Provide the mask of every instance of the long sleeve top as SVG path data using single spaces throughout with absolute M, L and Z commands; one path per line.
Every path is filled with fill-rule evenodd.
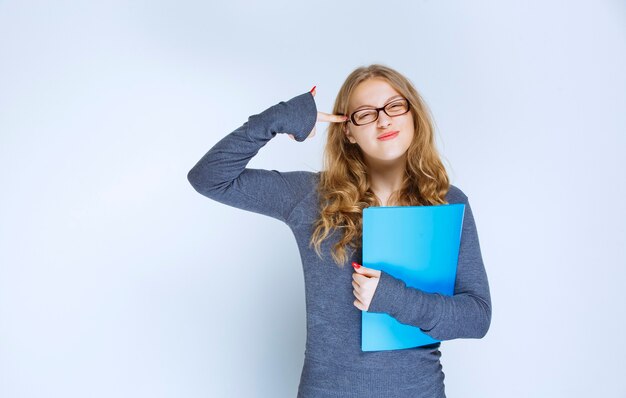
M 439 352 L 440 343 L 409 349 L 365 352 L 361 350 L 361 311 L 353 305 L 352 266 L 338 267 L 330 255 L 330 250 L 340 237 L 335 229 L 321 245 L 323 256 L 319 258 L 309 243 L 319 211 L 317 184 L 321 174 L 307 171 L 286 171 L 246 168 L 250 159 L 278 133 L 290 133 L 299 142 L 304 141 L 316 124 L 317 110 L 313 95 L 307 92 L 286 101 L 282 101 L 255 115 L 251 115 L 245 123 L 218 141 L 188 173 L 188 180 L 197 192 L 220 203 L 275 218 L 287 224 L 293 233 L 300 252 L 305 283 L 306 327 L 307 332 L 304 360 L 297 397 L 421 397 L 436 398 L 445 397 L 444 378 Z M 491 323 L 491 302 L 488 281 L 482 258 L 476 226 L 467 196 L 456 186 L 451 184 L 446 199 L 450 203 L 465 203 L 465 208 L 454 292 L 452 296 L 426 292 L 406 285 L 403 281 L 383 271 L 367 311 L 388 313 L 402 323 L 419 327 L 426 334 L 440 341 L 462 338 L 483 338 Z M 348 263 L 355 261 L 361 263 L 362 251 L 355 251 Z

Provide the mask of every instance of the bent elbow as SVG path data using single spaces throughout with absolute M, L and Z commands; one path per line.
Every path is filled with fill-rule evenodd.
M 193 188 L 199 193 L 207 197 L 211 197 L 216 188 L 214 188 L 214 184 L 203 175 L 197 167 L 193 167 L 187 174 L 187 179 Z
M 194 189 L 199 193 L 211 199 L 215 199 L 223 195 L 229 187 L 230 182 L 216 177 L 215 173 L 209 173 L 206 168 L 199 168 L 198 166 L 194 166 L 187 174 L 187 179 Z
M 198 174 L 195 167 L 194 166 L 187 174 L 187 179 L 190 184 L 197 190 L 198 182 Z
M 200 178 L 201 176 L 197 169 L 194 166 L 187 174 L 187 179 L 188 181 L 195 190 L 199 193 L 204 194 L 205 189 L 203 189 L 204 183 L 203 185 Z
M 478 338 L 484 338 L 490 328 L 491 323 L 492 313 L 491 307 L 492 306 L 488 305 L 484 308 L 484 313 L 483 320 L 478 336 Z

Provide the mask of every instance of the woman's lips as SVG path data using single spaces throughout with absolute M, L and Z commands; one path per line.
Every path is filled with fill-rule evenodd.
M 378 137 L 377 136 L 378 140 L 386 140 L 395 138 L 399 133 L 399 131 L 393 131 L 395 132 L 385 133 L 385 134 Z

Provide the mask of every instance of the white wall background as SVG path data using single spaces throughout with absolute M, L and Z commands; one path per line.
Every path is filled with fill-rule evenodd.
M 396 1 L 294 2 L 110 1 L 96 2 L 0 1 L 0 396 L 10 398 L 41 397 L 294 397 L 298 386 L 305 342 L 304 284 L 297 246 L 289 228 L 275 219 L 221 205 L 196 193 L 186 180 L 187 171 L 219 139 L 271 105 L 317 87 L 317 109 L 329 112 L 340 84 L 355 67 L 379 62 L 398 69 L 412 80 L 434 112 L 439 143 L 452 179 L 471 199 L 491 288 L 494 318 L 486 338 L 444 341 L 442 361 L 448 397 L 626 397 L 626 344 L 625 339 L 626 227 L 624 176 L 626 140 L 626 4 L 622 1 Z M 248 166 L 282 170 L 319 170 L 326 126 L 318 123 L 316 138 L 301 144 L 278 135 Z

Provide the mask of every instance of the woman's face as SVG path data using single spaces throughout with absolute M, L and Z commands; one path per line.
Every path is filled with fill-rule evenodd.
M 414 134 L 413 117 L 410 111 L 402 115 L 390 117 L 384 111 L 380 110 L 377 120 L 371 123 L 359 126 L 352 123 L 346 123 L 344 132 L 350 142 L 359 146 L 363 153 L 367 166 L 382 167 L 397 165 L 400 161 L 403 165 L 406 160 L 406 153 L 412 141 Z M 357 110 L 365 108 L 375 108 L 382 107 L 403 96 L 382 78 L 371 78 L 359 84 L 353 92 L 349 100 L 348 116 Z M 384 135 L 395 131 L 399 132 L 395 136 L 385 140 L 378 138 Z

